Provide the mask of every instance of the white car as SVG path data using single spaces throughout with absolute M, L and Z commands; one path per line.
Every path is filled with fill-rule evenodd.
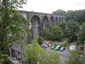
M 53 49 L 57 46 L 52 46 L 51 49 Z
M 42 48 L 46 48 L 49 47 L 45 44 L 42 44 L 41 46 Z
M 61 47 L 60 50 L 61 51 L 65 50 L 65 47 Z

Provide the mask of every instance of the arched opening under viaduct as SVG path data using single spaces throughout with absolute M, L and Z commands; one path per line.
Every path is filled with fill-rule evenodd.
M 50 26 L 52 26 L 56 23 L 54 23 L 54 19 L 51 15 L 50 22 Z
M 58 21 L 58 17 L 56 17 L 55 20 L 55 24 L 56 26 L 59 22 Z
M 36 15 L 34 15 L 31 19 L 31 24 L 32 36 L 33 39 L 38 39 L 39 38 L 40 30 L 40 18 Z
M 49 21 L 47 16 L 44 16 L 42 20 L 42 27 L 50 28 L 49 27 Z

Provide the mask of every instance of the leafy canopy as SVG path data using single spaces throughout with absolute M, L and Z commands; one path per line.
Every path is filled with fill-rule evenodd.
M 25 1 L 27 0 L 0 0 L 0 53 L 6 53 L 8 46 L 8 45 L 11 41 L 12 42 L 16 41 L 14 42 L 19 41 L 22 39 L 23 39 L 23 37 L 25 30 L 26 26 L 25 25 L 27 22 L 26 23 L 27 19 L 26 19 L 17 12 L 16 9 L 19 8 L 24 4 L 25 4 Z M 9 34 L 11 34 L 10 36 L 9 38 Z
M 83 44 L 85 40 L 85 23 L 83 23 L 79 34 L 79 38 L 81 43 Z
M 25 55 L 25 59 L 27 63 L 28 64 L 34 64 L 32 63 L 37 64 L 38 61 L 39 63 L 40 64 L 60 64 L 60 55 L 56 52 L 50 53 L 41 48 L 38 43 L 37 40 L 33 40 L 32 43 L 33 44 L 28 44 L 24 54 Z
M 56 26 L 52 26 L 54 27 L 51 27 L 51 29 L 45 28 L 43 28 L 41 35 L 44 39 L 48 40 L 57 41 L 61 41 L 63 36 L 63 32 L 60 27 Z

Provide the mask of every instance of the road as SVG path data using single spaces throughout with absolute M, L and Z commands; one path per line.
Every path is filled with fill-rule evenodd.
M 60 59 L 61 57 L 61 64 L 66 64 L 65 61 L 67 61 L 69 57 L 70 54 L 69 51 L 65 50 L 61 52 L 59 52 L 61 55 Z
M 68 50 L 63 50 L 65 51 L 58 51 L 61 56 L 60 55 L 61 63 L 61 64 L 65 64 L 65 61 L 67 61 L 70 54 Z M 53 52 L 54 51 L 49 48 L 47 48 L 45 49 L 49 52 Z

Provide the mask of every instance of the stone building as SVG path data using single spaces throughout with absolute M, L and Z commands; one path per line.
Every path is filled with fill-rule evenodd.
M 65 16 L 58 15 L 54 14 L 50 14 L 44 13 L 34 12 L 30 11 L 32 12 L 26 11 L 19 11 L 19 13 L 25 17 L 27 20 L 28 18 L 28 25 L 30 26 L 32 35 L 32 39 L 38 39 L 42 30 L 42 29 L 44 26 L 48 28 L 52 28 L 50 27 L 58 24 L 59 24 L 60 21 L 61 23 L 61 20 L 65 19 Z M 10 52 L 8 59 L 9 57 L 9 59 L 11 63 L 12 64 L 19 64 L 21 61 L 21 64 L 24 60 L 23 59 L 23 52 L 26 47 L 22 48 L 21 46 L 17 44 L 12 44 L 14 45 L 9 46 L 9 54 Z M 28 38 L 27 38 L 28 40 L 30 39 Z

